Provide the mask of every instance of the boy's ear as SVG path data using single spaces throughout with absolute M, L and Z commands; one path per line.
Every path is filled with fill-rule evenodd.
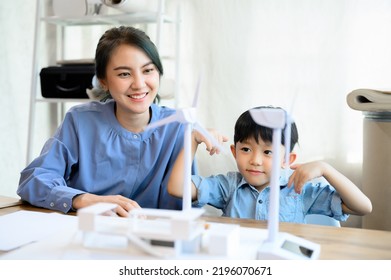
M 297 154 L 293 152 L 291 152 L 289 156 L 289 165 L 293 164 L 293 163 L 296 159 L 297 158 Z
M 236 152 L 235 145 L 231 144 L 233 145 L 230 145 L 231 152 L 234 158 L 236 159 Z
M 289 155 L 289 166 L 296 160 L 297 154 L 293 152 L 292 151 Z M 285 155 L 282 161 L 282 166 L 280 167 L 285 168 Z

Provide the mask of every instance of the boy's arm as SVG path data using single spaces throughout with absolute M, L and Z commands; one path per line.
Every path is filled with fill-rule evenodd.
M 308 163 L 292 165 L 291 168 L 295 170 L 288 182 L 288 186 L 294 185 L 296 192 L 300 193 L 303 186 L 309 180 L 322 176 L 334 187 L 339 194 L 342 200 L 342 207 L 344 214 L 365 215 L 371 213 L 372 209 L 372 204 L 368 197 L 349 179 L 330 165 L 321 161 L 316 161 Z
M 183 193 L 184 171 L 184 149 L 182 149 L 174 163 L 174 164 L 168 183 L 167 189 L 169 194 L 173 195 L 173 196 L 182 198 L 183 197 Z M 194 185 L 191 181 L 191 194 L 192 200 L 195 200 L 197 196 L 197 190 Z M 195 148 L 193 148 L 195 144 L 192 144 L 192 159 L 194 158 L 195 152 L 197 148 L 198 144 L 197 143 Z
M 174 163 L 173 167 L 168 183 L 168 192 L 172 195 L 178 197 L 183 197 L 184 168 L 184 149 L 182 149 Z M 193 162 L 193 160 L 199 144 L 205 143 L 206 149 L 209 153 L 211 155 L 219 152 L 218 148 L 212 145 L 214 144 L 196 130 L 193 130 L 192 134 L 191 157 Z M 212 135 L 216 138 L 216 140 L 220 143 L 228 141 L 227 137 L 223 136 L 216 131 L 212 131 Z M 193 201 L 197 198 L 197 190 L 194 184 L 191 182 L 191 195 Z

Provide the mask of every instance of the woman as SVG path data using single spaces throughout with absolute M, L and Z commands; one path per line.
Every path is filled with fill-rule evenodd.
M 107 202 L 119 204 L 116 211 L 119 216 L 126 216 L 130 210 L 141 207 L 150 208 L 181 209 L 181 200 L 167 194 L 166 186 L 172 165 L 183 145 L 183 125 L 175 123 L 144 131 L 144 126 L 173 114 L 175 110 L 159 106 L 155 102 L 158 98 L 160 79 L 163 74 L 163 69 L 156 46 L 144 32 L 135 28 L 122 26 L 106 31 L 98 43 L 95 56 L 96 74 L 102 88 L 108 93 L 109 97 L 105 102 L 91 102 L 76 106 L 70 109 L 53 137 L 46 142 L 40 155 L 22 171 L 17 192 L 22 199 L 36 206 L 66 212 L 88 206 L 98 202 Z

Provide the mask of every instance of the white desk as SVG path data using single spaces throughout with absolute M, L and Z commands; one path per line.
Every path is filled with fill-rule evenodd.
M 340 228 L 314 225 L 310 225 L 287 223 L 280 223 L 280 231 L 287 232 L 306 239 L 321 245 L 320 259 L 329 260 L 335 259 L 340 260 L 344 259 L 347 260 L 391 260 L 391 231 L 384 231 L 342 227 Z M 247 219 L 236 219 L 220 217 L 202 217 L 202 219 L 208 222 L 218 223 L 237 224 L 244 228 L 262 229 L 264 230 L 268 227 L 266 222 Z M 27 204 L 21 204 L 0 209 L 0 216 L 20 210 L 36 211 L 46 213 L 51 213 L 52 211 L 31 206 Z M 51 239 L 46 242 L 58 242 L 58 238 Z M 5 198 L 0 196 L 0 207 Z M 3 259 L 9 253 L 2 255 Z M 88 258 L 88 252 L 84 257 Z M 38 246 L 33 244 L 28 246 Z

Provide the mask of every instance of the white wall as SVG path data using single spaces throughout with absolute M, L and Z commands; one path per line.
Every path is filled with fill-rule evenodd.
M 20 170 L 24 167 L 27 139 L 27 128 L 29 105 L 30 83 L 31 78 L 32 58 L 34 34 L 35 10 L 35 1 L 23 0 L 17 0 L 13 1 L 0 1 L 0 33 L 2 39 L 0 45 L 0 94 L 2 102 L 0 113 L 0 129 L 1 133 L 0 144 L 0 153 L 1 157 L 0 166 L 0 195 L 16 196 L 16 190 L 18 183 Z
M 183 31 L 182 44 L 183 86 L 182 106 L 189 106 L 198 73 L 202 68 L 204 76 L 199 107 L 201 120 L 206 126 L 218 128 L 232 139 L 234 122 L 243 111 L 255 106 L 264 105 L 282 106 L 291 112 L 298 125 L 300 141 L 298 162 L 321 159 L 330 163 L 361 187 L 362 135 L 362 113 L 349 108 L 346 101 L 347 94 L 356 88 L 391 88 L 391 2 L 384 0 L 367 1 L 363 0 L 241 0 L 185 0 L 176 2 L 182 3 Z M 199 152 L 197 156 L 201 161 L 201 172 L 206 175 L 236 168 L 231 155 L 210 158 L 206 153 Z M 362 217 L 351 217 L 345 225 L 360 226 Z
M 0 166 L 0 174 L 2 179 L 0 185 L 0 195 L 17 197 L 16 192 L 18 184 L 20 171 L 26 166 L 28 128 L 33 58 L 36 10 L 36 1 L 26 0 L 17 0 L 13 1 L 0 1 L 0 33 L 3 39 L 0 45 L 0 59 L 1 63 L 0 72 L 1 95 L 3 102 L 0 112 L 0 129 L 1 133 L 0 152 L 1 157 Z M 88 32 L 72 27 L 67 32 L 72 33 L 73 38 L 67 41 L 67 47 L 68 53 L 64 54 L 69 59 L 88 58 L 93 58 L 96 44 L 98 39 L 105 28 L 101 27 L 88 27 Z M 36 108 L 35 134 L 33 138 L 33 157 L 38 156 L 43 144 L 53 131 L 52 112 L 55 106 L 44 103 L 37 103 Z M 38 62 L 42 65 L 54 63 L 56 59 L 55 25 L 48 25 L 48 28 L 41 29 L 41 37 Z M 52 14 L 51 1 L 42 1 L 42 9 Z M 67 104 L 67 108 L 73 104 Z

